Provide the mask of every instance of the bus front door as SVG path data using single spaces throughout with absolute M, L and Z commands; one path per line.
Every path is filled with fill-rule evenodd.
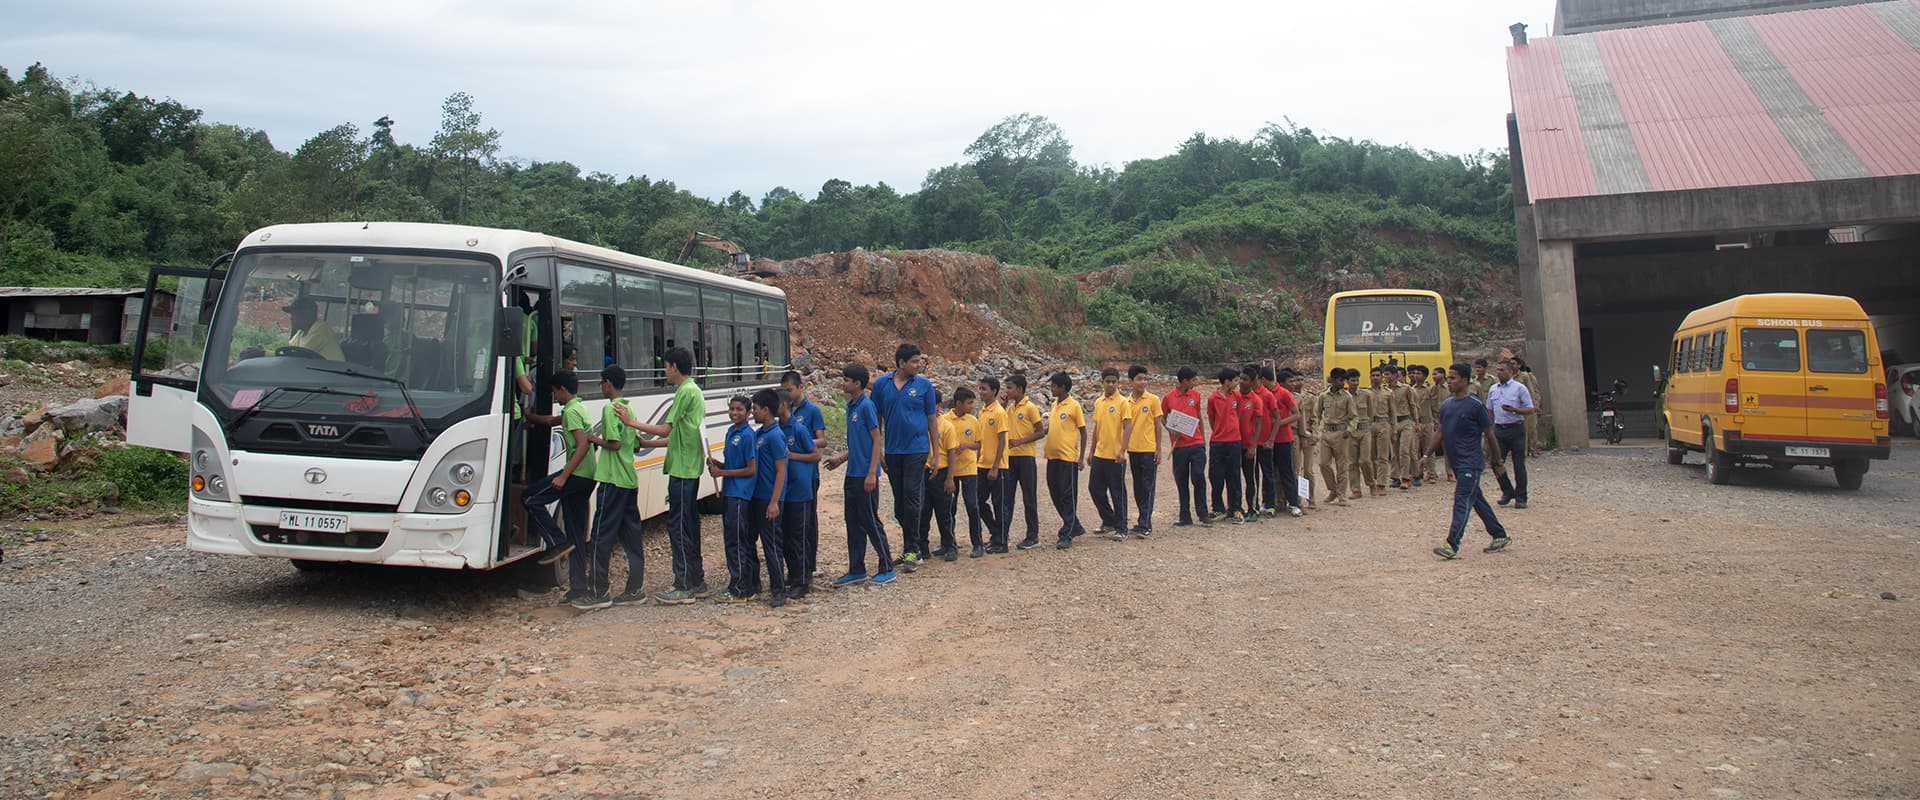
M 157 266 L 150 270 L 135 340 L 127 413 L 127 443 L 183 453 L 190 449 L 191 424 L 209 324 L 226 274 L 222 269 Z

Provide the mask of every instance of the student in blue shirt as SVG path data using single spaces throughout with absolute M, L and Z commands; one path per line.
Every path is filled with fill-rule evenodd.
M 788 478 L 788 456 L 786 438 L 777 420 L 782 404 L 779 393 L 772 389 L 762 389 L 754 394 L 752 400 L 754 421 L 760 425 L 756 437 L 756 461 L 755 486 L 749 506 L 749 517 L 756 526 L 769 578 L 770 604 L 776 607 L 785 605 L 786 579 L 781 541 L 781 502 Z M 755 569 L 755 589 L 758 583 L 758 575 Z
M 716 602 L 729 604 L 750 602 L 755 599 L 759 585 L 758 561 L 754 554 L 757 524 L 748 511 L 757 481 L 756 434 L 748 424 L 751 400 L 745 395 L 736 395 L 729 400 L 728 413 L 732 424 L 724 436 L 723 459 L 708 458 L 710 475 L 723 479 L 723 540 L 726 559 L 731 578 L 727 590 L 716 598 Z
M 843 484 L 843 499 L 847 528 L 849 571 L 832 583 L 836 589 L 865 582 L 886 583 L 896 578 L 887 542 L 878 517 L 878 492 L 879 456 L 885 452 L 875 406 L 866 393 L 870 374 L 865 365 L 851 364 L 842 369 L 841 387 L 847 398 L 847 451 L 824 462 L 826 469 L 833 470 L 844 464 L 848 468 Z M 866 549 L 870 544 L 874 550 L 878 563 L 870 579 L 865 567 Z
M 1486 464 L 1482 447 L 1497 448 L 1492 417 L 1487 408 L 1471 395 L 1469 369 L 1465 363 L 1453 365 L 1448 372 L 1446 385 L 1452 396 L 1442 404 L 1438 428 L 1426 444 L 1426 453 L 1421 462 L 1423 468 L 1435 452 L 1444 446 L 1444 454 L 1456 478 L 1452 515 L 1446 543 L 1432 550 L 1440 559 L 1456 559 L 1470 512 L 1478 515 L 1493 540 L 1483 551 L 1490 553 L 1499 552 L 1510 546 L 1509 534 L 1499 521 L 1480 488 L 1481 471 Z M 1505 478 L 1503 465 L 1496 460 L 1491 467 L 1498 477 Z
M 812 433 L 801 418 L 792 413 L 793 404 L 802 399 L 797 389 L 790 392 L 784 391 L 780 411 L 780 424 L 786 438 L 788 450 L 788 473 L 782 497 L 781 546 L 785 561 L 788 599 L 802 599 L 807 596 L 810 584 L 811 564 L 808 559 L 809 543 L 808 539 L 809 521 L 814 509 L 815 489 L 820 458 Z
M 902 529 L 903 543 L 899 569 L 911 573 L 929 550 L 922 510 L 928 499 L 925 492 L 926 463 L 933 448 L 933 435 L 938 429 L 939 411 L 932 383 L 920 373 L 925 365 L 925 357 L 916 345 L 904 342 L 896 349 L 895 370 L 879 377 L 872 390 L 872 398 L 879 413 L 884 437 L 884 467 L 893 489 L 895 517 Z
M 796 371 L 787 371 L 782 378 L 781 388 L 789 398 L 791 415 L 810 440 L 815 452 L 825 448 L 825 419 L 821 408 L 805 396 L 803 377 Z M 814 500 L 808 507 L 805 521 L 804 540 L 805 548 L 804 573 L 809 579 L 818 573 L 817 561 L 818 541 L 818 500 L 821 477 L 816 465 L 812 472 L 810 489 Z

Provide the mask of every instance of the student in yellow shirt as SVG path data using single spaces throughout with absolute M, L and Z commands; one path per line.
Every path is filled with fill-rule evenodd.
M 929 523 L 937 523 L 941 544 L 940 548 L 927 553 L 927 559 L 937 555 L 948 561 L 954 561 L 957 557 L 954 527 L 955 519 L 955 498 L 947 488 L 950 471 L 950 457 L 958 442 L 958 433 L 950 422 L 949 415 L 941 414 L 934 418 L 930 432 L 934 443 L 926 464 L 925 491 L 926 502 L 922 504 L 919 520 L 921 531 L 930 531 Z M 916 570 L 920 562 L 917 557 L 910 559 L 904 557 L 895 567 L 911 573 Z M 936 409 L 942 401 L 939 391 L 934 389 L 931 396 Z
M 1157 485 L 1157 471 L 1161 456 L 1160 448 L 1164 435 L 1164 416 L 1160 398 L 1148 392 L 1148 369 L 1136 363 L 1127 370 L 1132 392 L 1127 399 L 1132 415 L 1130 434 L 1127 440 L 1128 461 L 1133 480 L 1133 491 L 1137 516 L 1132 532 L 1143 538 L 1152 534 L 1151 519 Z M 1123 540 L 1127 532 L 1123 530 L 1115 536 Z
M 1001 382 L 994 376 L 984 376 L 978 383 L 977 390 L 982 408 L 978 415 L 982 433 L 982 448 L 980 452 L 980 468 L 983 474 L 980 481 L 980 508 L 987 532 L 986 554 L 1002 554 L 1008 552 L 1007 544 L 1011 487 L 1009 440 L 1009 416 L 1005 407 L 999 400 Z
M 1057 549 L 1070 549 L 1073 538 L 1086 533 L 1077 518 L 1078 471 L 1086 455 L 1086 437 L 1082 435 L 1086 422 L 1082 406 L 1071 394 L 1072 378 L 1064 372 L 1056 372 L 1048 379 L 1053 402 L 1048 412 L 1044 455 L 1047 462 L 1047 482 L 1053 505 L 1062 522 L 1058 534 Z
M 955 389 L 952 407 L 942 418 L 954 433 L 948 459 L 949 469 L 944 488 L 945 493 L 963 505 L 969 517 L 970 558 L 978 558 L 984 555 L 979 490 L 979 468 L 983 434 L 981 420 L 973 414 L 976 394 L 965 386 Z M 954 501 L 949 499 L 949 509 Z
M 1113 535 L 1117 539 L 1124 539 L 1127 533 L 1125 491 L 1125 451 L 1132 432 L 1133 411 L 1130 400 L 1119 392 L 1119 371 L 1109 367 L 1102 370 L 1103 395 L 1095 400 L 1092 421 L 1093 450 L 1086 464 L 1090 467 L 1089 490 L 1101 523 L 1100 533 Z
M 1011 510 L 1016 491 L 1024 503 L 1026 535 L 1016 546 L 1023 550 L 1031 549 L 1040 543 L 1037 537 L 1039 521 L 1036 500 L 1038 470 L 1036 465 L 1037 443 L 1047 435 L 1047 418 L 1027 396 L 1028 382 L 1024 375 L 1016 373 L 1007 377 L 1005 403 L 1009 416 L 1009 474 L 1003 479 L 1007 481 L 1008 512 L 1002 528 L 1011 528 Z M 1002 544 L 1006 542 L 1008 536 L 1003 532 Z

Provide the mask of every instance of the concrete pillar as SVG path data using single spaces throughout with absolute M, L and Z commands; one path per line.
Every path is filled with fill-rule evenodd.
M 1530 204 L 1515 207 L 1515 221 L 1517 237 L 1517 262 L 1523 313 L 1524 339 L 1522 356 L 1538 370 L 1547 352 L 1544 312 L 1538 277 L 1539 258 L 1534 209 Z
M 1530 333 L 1537 318 L 1544 334 L 1545 348 L 1539 361 L 1530 360 L 1537 372 L 1544 366 L 1547 423 L 1552 425 L 1560 446 L 1588 446 L 1588 436 L 1578 302 L 1574 271 L 1574 245 L 1570 240 L 1538 241 L 1536 268 L 1532 271 L 1539 308 L 1526 308 Z

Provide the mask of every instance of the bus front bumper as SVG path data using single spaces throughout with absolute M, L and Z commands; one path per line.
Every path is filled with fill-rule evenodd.
M 493 520 L 497 519 L 496 504 L 476 504 L 463 514 L 449 515 L 385 512 L 349 512 L 347 533 L 320 533 L 280 529 L 282 507 L 212 502 L 189 498 L 188 547 L 193 551 L 231 555 L 456 569 L 491 567 Z

